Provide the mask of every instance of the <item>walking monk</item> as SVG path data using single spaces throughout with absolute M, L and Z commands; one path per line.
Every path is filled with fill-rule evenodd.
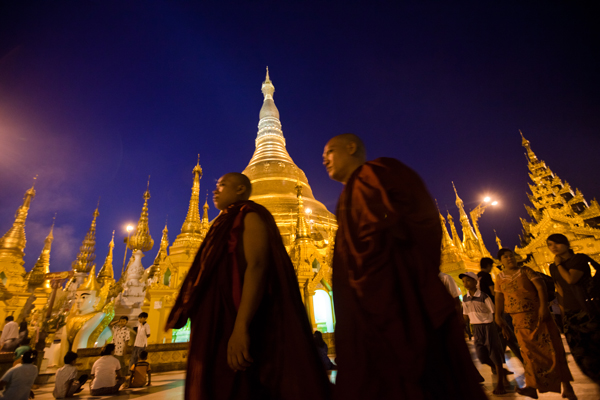
M 335 334 L 338 370 L 334 397 L 341 400 L 376 399 L 457 399 L 482 400 L 487 398 L 478 384 L 480 379 L 471 359 L 463 337 L 463 329 L 452 299 L 438 277 L 440 263 L 442 234 L 437 209 L 424 184 L 416 173 L 394 158 L 380 158 L 367 163 L 363 142 L 354 134 L 344 134 L 332 138 L 324 148 L 323 162 L 331 178 L 345 185 L 337 206 L 338 227 L 333 260 L 333 292 L 337 321 Z
M 186 379 L 185 398 L 189 400 L 277 399 L 286 400 L 307 399 L 320 400 L 329 398 L 329 382 L 315 346 L 310 325 L 301 298 L 295 273 L 272 215 L 262 206 L 250 201 L 251 185 L 248 177 L 239 173 L 229 173 L 220 178 L 213 193 L 214 204 L 221 212 L 210 228 L 183 283 L 178 297 L 167 322 L 166 329 L 181 328 L 191 319 L 190 346 Z

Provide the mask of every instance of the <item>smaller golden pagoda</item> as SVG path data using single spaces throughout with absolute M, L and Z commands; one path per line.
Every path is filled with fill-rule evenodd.
M 113 285 L 115 282 L 114 276 L 113 259 L 113 252 L 115 244 L 114 239 L 115 232 L 113 229 L 111 241 L 109 243 L 109 250 L 103 265 L 99 271 L 97 279 L 101 286 L 108 285 Z
M 76 273 L 89 273 L 96 266 L 95 261 L 96 256 L 95 252 L 96 240 L 95 236 L 96 234 L 96 221 L 99 214 L 98 207 L 99 209 L 99 203 L 94 212 L 92 221 L 89 229 L 80 247 L 79 252 L 76 258 L 72 263 L 72 270 Z
M 144 202 L 136 230 L 134 235 L 131 236 L 127 244 L 128 248 L 135 252 L 137 250 L 141 250 L 142 252 L 146 252 L 152 249 L 154 242 L 149 232 L 148 219 L 148 200 L 150 199 L 149 184 L 149 179 L 148 182 L 147 189 L 143 194 Z

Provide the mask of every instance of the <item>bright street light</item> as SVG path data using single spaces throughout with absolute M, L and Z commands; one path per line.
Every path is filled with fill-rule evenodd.
M 498 201 L 493 201 L 491 204 L 492 206 L 496 206 L 498 203 Z
M 488 196 L 484 198 L 483 201 L 487 203 L 488 202 L 490 202 L 491 198 Z

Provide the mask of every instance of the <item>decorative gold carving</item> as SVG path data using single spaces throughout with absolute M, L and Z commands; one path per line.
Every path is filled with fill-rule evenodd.
M 133 251 L 137 250 L 141 250 L 142 252 L 146 252 L 152 249 L 154 242 L 150 234 L 148 224 L 148 200 L 150 199 L 149 184 L 149 179 L 148 181 L 148 186 L 143 196 L 144 202 L 142 210 L 138 224 L 136 229 L 136 233 L 129 239 L 128 244 L 128 248 Z
M 97 206 L 94 212 L 91 225 L 80 247 L 80 250 L 75 260 L 72 264 L 73 271 L 78 272 L 89 272 L 96 265 L 94 261 L 96 256 L 95 251 L 96 239 L 95 241 L 96 227 L 96 220 L 99 215 L 98 206 Z

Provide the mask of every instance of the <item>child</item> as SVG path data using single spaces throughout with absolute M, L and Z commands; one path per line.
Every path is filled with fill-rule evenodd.
M 485 293 L 477 289 L 478 277 L 472 272 L 467 272 L 459 275 L 459 276 L 468 292 L 463 298 L 463 314 L 466 324 L 471 324 L 473 328 L 474 342 L 478 358 L 482 364 L 488 365 L 492 368 L 492 372 L 498 374 L 498 380 L 493 392 L 493 394 L 497 395 L 506 393 L 505 387 L 506 371 L 503 367 L 504 357 L 503 350 L 498 330 L 494 322 L 494 305 L 490 297 Z
M 87 380 L 88 376 L 84 374 L 77 380 L 78 371 L 76 365 L 77 353 L 70 351 L 64 356 L 64 366 L 57 370 L 55 378 L 56 381 L 53 395 L 56 399 L 60 399 L 75 396 L 73 395 L 83 390 L 83 385 Z
M 115 345 L 115 352 L 114 356 L 118 359 L 121 364 L 122 368 L 121 373 L 122 371 L 123 376 L 127 376 L 127 367 L 125 363 L 124 357 L 127 352 L 128 343 L 130 339 L 130 329 L 127 325 L 128 321 L 128 316 L 122 316 L 119 320 L 114 322 L 110 324 L 113 334 L 113 339 L 112 341 Z
M 148 341 L 147 340 L 151 333 L 150 326 L 146 322 L 149 315 L 145 312 L 141 312 L 138 317 L 138 323 L 136 329 L 136 338 L 134 343 L 134 347 L 130 358 L 129 371 L 133 365 L 137 362 L 140 354 L 147 346 Z
M 148 352 L 144 350 L 139 354 L 140 361 L 137 362 L 131 367 L 132 375 L 131 375 L 129 387 L 133 388 L 137 388 L 142 387 L 146 385 L 146 374 L 147 376 L 147 386 L 151 386 L 151 368 L 149 363 L 147 362 Z

